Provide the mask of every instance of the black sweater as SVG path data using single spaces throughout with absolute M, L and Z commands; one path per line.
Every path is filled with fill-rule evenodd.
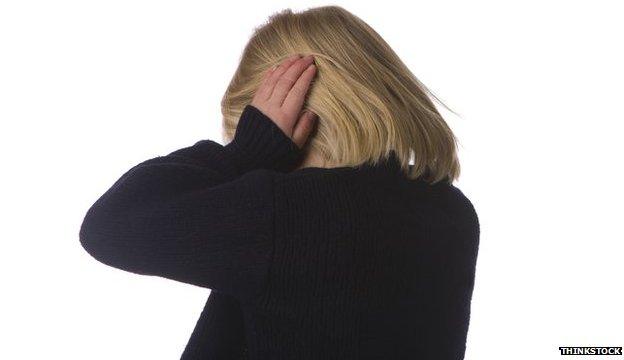
M 354 167 L 295 169 L 302 152 L 271 120 L 249 104 L 241 116 L 233 141 L 223 146 L 209 139 L 138 164 L 125 173 L 88 209 L 80 230 L 80 241 L 85 250 L 102 263 L 138 274 L 158 276 L 213 289 L 181 358 L 186 359 L 460 359 L 464 357 L 479 240 L 479 222 L 473 206 L 458 188 L 448 183 L 427 184 L 422 178 L 410 180 L 402 172 L 394 155 L 379 164 Z

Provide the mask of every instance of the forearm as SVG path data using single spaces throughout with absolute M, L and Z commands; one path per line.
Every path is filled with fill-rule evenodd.
M 128 171 L 91 206 L 84 219 L 80 231 L 80 241 L 85 250 L 102 263 L 134 273 L 159 276 L 243 296 L 252 293 L 261 281 L 269 261 L 272 248 L 272 176 L 268 170 L 284 170 L 295 164 L 299 155 L 298 148 L 271 120 L 252 107 L 247 107 L 241 117 L 234 140 L 224 147 L 210 140 L 203 140 L 192 146 L 142 162 Z

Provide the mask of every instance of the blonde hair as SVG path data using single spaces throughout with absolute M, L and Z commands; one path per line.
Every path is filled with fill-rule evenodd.
M 265 71 L 293 54 L 313 54 L 317 68 L 317 74 L 311 85 L 303 108 L 318 114 L 317 128 L 308 141 L 306 150 L 314 152 L 333 167 L 356 166 L 365 163 L 376 164 L 394 152 L 400 161 L 402 170 L 411 178 L 423 178 L 431 184 L 443 180 L 451 183 L 459 176 L 460 168 L 457 156 L 456 138 L 436 108 L 429 96 L 446 106 L 417 79 L 380 35 L 361 19 L 339 6 L 322 6 L 295 13 L 290 8 L 271 15 L 268 22 L 256 28 L 244 50 L 238 67 L 222 99 L 223 137 L 232 140 L 238 120 L 245 106 L 250 103 Z

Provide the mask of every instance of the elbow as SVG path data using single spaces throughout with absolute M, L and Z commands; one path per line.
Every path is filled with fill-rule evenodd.
M 85 251 L 94 258 L 102 263 L 109 264 L 111 259 L 111 252 L 106 250 L 101 232 L 97 225 L 99 221 L 94 211 L 93 205 L 87 212 L 82 222 L 79 232 L 79 240 L 80 244 Z
M 145 248 L 149 246 L 149 242 L 144 240 L 149 238 L 144 225 L 147 218 L 135 215 L 143 213 L 147 210 L 141 206 L 140 202 L 147 202 L 152 188 L 147 180 L 151 174 L 141 166 L 135 166 L 123 176 L 94 203 L 86 212 L 79 230 L 79 241 L 83 249 L 96 260 L 106 265 L 128 271 L 141 273 L 144 266 L 144 257 Z
M 106 218 L 103 214 L 108 213 L 99 208 L 96 202 L 87 212 L 82 222 L 79 233 L 79 241 L 83 249 L 96 260 L 106 265 L 118 268 L 124 268 L 123 259 L 123 247 L 119 245 L 121 240 L 116 233 L 113 219 Z
M 122 270 L 144 275 L 152 275 L 146 263 L 150 263 L 145 258 L 146 251 L 142 245 L 138 243 L 137 236 L 130 236 L 126 233 L 129 231 L 127 221 L 133 222 L 125 213 L 120 213 L 108 208 L 102 208 L 100 203 L 95 203 L 87 212 L 82 222 L 79 232 L 79 241 L 83 249 L 96 260 L 102 264 Z

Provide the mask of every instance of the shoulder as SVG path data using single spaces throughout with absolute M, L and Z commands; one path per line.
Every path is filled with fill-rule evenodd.
M 454 185 L 449 185 L 450 192 L 457 202 L 457 206 L 461 207 L 465 211 L 471 215 L 476 219 L 477 217 L 477 213 L 474 205 L 467 195 L 458 187 Z
M 467 231 L 475 234 L 477 241 L 480 233 L 480 226 L 479 219 L 476 208 L 470 199 L 458 186 L 451 184 L 447 184 L 443 186 L 443 200 L 442 205 L 445 211 L 451 219 L 451 222 L 461 231 Z

